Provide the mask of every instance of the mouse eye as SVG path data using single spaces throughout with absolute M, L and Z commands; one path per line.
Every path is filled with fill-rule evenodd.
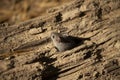
M 55 37 L 53 34 L 53 39 Z

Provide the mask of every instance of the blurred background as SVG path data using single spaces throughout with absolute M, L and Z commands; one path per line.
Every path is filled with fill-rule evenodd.
M 27 20 L 33 18 L 43 15 L 45 12 L 46 14 L 46 10 L 49 8 L 50 8 L 61 5 L 64 3 L 66 3 L 72 0 L 0 0 L 0 24 L 5 23 L 7 23 L 11 25 L 14 24 Z

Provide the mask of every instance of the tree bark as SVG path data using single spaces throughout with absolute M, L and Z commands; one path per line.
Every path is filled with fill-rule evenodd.
M 118 0 L 75 0 L 71 2 L 62 6 L 56 7 L 48 10 L 45 16 L 42 16 L 22 23 L 10 26 L 1 25 L 0 28 L 0 80 L 54 80 L 58 79 L 59 80 L 80 80 L 78 79 L 85 80 L 119 80 L 120 78 L 120 1 Z M 62 52 L 57 52 L 50 38 L 50 33 L 55 31 L 60 32 L 67 33 L 72 36 L 80 38 L 89 38 L 89 40 L 81 40 L 81 43 L 76 47 L 70 50 L 69 50 Z

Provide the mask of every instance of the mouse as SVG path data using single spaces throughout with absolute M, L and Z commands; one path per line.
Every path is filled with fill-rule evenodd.
M 57 49 L 60 53 L 61 52 L 74 48 L 76 45 L 77 44 L 73 41 L 75 40 L 72 40 L 71 36 L 70 38 L 69 35 L 61 34 L 63 33 L 52 32 L 50 36 L 54 45 Z

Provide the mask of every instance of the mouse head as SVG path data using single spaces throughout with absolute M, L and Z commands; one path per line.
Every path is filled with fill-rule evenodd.
M 51 35 L 51 39 L 55 42 L 61 42 L 62 35 L 61 34 L 56 32 L 52 32 Z

